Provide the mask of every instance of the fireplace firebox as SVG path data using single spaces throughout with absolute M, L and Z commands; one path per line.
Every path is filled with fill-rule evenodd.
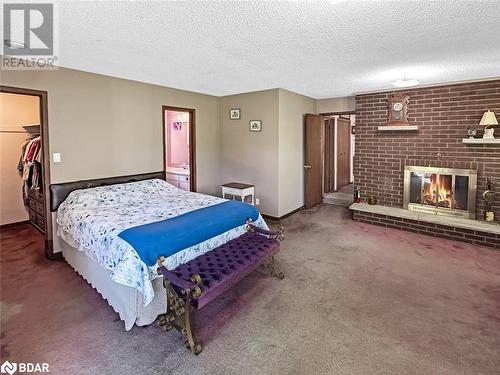
M 430 212 L 437 214 L 475 219 L 476 194 L 477 184 L 477 172 L 473 170 L 447 168 L 412 166 L 406 166 L 404 172 L 404 191 L 403 204 L 405 209 L 417 211 Z

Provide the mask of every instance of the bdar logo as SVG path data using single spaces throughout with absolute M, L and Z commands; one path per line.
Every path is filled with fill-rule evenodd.
M 7 373 L 11 375 L 14 374 L 17 370 L 17 364 L 15 363 L 10 363 L 9 361 L 5 361 L 1 366 L 0 369 L 1 373 Z

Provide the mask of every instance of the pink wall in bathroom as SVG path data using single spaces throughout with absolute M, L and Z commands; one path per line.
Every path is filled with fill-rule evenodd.
M 189 115 L 182 112 L 170 111 L 166 111 L 166 125 L 167 129 L 166 133 L 167 156 L 168 166 L 175 167 L 180 167 L 183 163 L 189 165 L 189 148 L 188 144 L 189 130 Z M 186 121 L 182 123 L 182 130 L 177 130 L 173 129 L 172 123 L 183 120 L 181 116 L 184 116 Z

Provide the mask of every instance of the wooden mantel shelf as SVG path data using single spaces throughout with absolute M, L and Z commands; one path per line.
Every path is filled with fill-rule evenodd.
M 500 144 L 500 138 L 487 139 L 481 138 L 464 138 L 463 141 L 464 144 Z
M 418 131 L 418 126 L 416 125 L 385 125 L 381 126 L 378 126 L 378 131 Z

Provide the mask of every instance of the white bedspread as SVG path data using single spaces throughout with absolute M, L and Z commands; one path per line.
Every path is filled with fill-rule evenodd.
M 119 233 L 129 228 L 178 216 L 187 212 L 221 203 L 225 199 L 197 193 L 187 192 L 177 188 L 162 180 L 154 179 L 143 181 L 85 189 L 73 191 L 59 207 L 57 213 L 58 232 L 62 238 L 71 238 L 73 242 L 72 246 L 76 247 L 98 262 L 105 268 L 111 270 L 111 279 L 119 283 L 138 289 L 143 295 L 144 306 L 149 304 L 155 295 L 150 281 L 157 277 L 157 266 L 149 267 L 141 260 L 135 250 L 125 241 L 118 237 Z M 172 269 L 244 233 L 246 225 L 242 225 L 210 239 L 185 249 L 167 258 L 164 264 L 167 268 Z M 267 229 L 267 225 L 260 215 L 255 225 Z M 60 233 L 61 229 L 66 235 Z

